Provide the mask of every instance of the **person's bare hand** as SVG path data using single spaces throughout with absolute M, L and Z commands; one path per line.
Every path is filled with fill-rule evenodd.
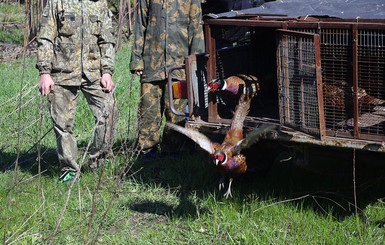
M 55 85 L 50 75 L 51 74 L 41 74 L 40 77 L 40 81 L 38 85 L 39 90 L 43 96 L 45 96 L 49 94 L 52 90 L 54 90 Z
M 141 76 L 143 73 L 143 71 L 141 70 L 136 70 L 135 73 L 136 75 Z
M 111 75 L 107 73 L 103 74 L 103 75 L 101 79 L 102 90 L 107 93 L 112 91 L 114 87 L 115 86 L 113 81 L 112 80 Z

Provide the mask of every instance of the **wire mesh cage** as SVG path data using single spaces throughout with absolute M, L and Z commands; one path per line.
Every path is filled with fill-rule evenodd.
M 310 29 L 312 28 L 294 28 L 295 31 L 310 33 L 318 33 L 320 36 L 320 47 L 322 74 L 322 85 L 323 89 L 325 125 L 327 131 L 327 135 L 350 138 L 357 138 L 375 140 L 383 140 L 385 133 L 384 129 L 385 125 L 385 49 L 384 30 L 380 29 L 359 29 L 353 32 L 353 28 L 338 28 L 337 23 L 336 26 L 330 25 L 326 28 Z M 358 134 L 353 133 L 356 127 Z M 356 86 L 353 81 L 357 81 Z
M 322 95 L 318 89 L 322 83 L 317 67 L 317 52 L 319 55 L 319 50 L 317 51 L 316 39 L 319 35 L 306 35 L 296 32 L 281 31 L 278 38 L 278 74 L 279 92 L 281 123 L 285 125 L 300 129 L 305 132 L 319 137 L 323 137 L 322 124 L 320 116 L 320 104 L 322 104 Z
M 258 76 L 262 85 L 261 91 L 268 95 L 264 97 L 260 94 L 251 107 L 249 115 L 256 123 L 268 121 L 285 125 L 285 130 L 298 136 L 302 132 L 308 133 L 305 139 L 326 141 L 332 145 L 352 142 L 359 144 L 379 144 L 382 150 L 385 136 L 385 19 L 354 19 L 332 18 L 325 16 L 305 16 L 296 18 L 273 16 L 254 16 L 250 15 L 236 18 L 212 19 L 205 20 L 208 49 L 208 78 L 225 77 L 241 72 Z M 234 52 L 227 51 L 230 55 L 216 53 L 218 41 L 223 39 L 220 29 L 228 26 L 249 27 L 247 42 L 235 43 Z M 221 105 L 217 100 L 218 96 L 209 101 L 208 117 L 210 122 L 222 122 Z M 246 54 L 241 54 L 238 50 L 242 44 L 248 47 Z M 273 116 L 266 111 L 276 111 Z M 230 107 L 225 103 L 225 110 Z M 269 103 L 273 98 L 275 103 Z
M 358 109 L 360 116 L 358 121 L 359 125 L 359 130 L 361 134 L 376 135 L 385 135 L 385 55 L 385 49 L 384 30 L 359 30 L 358 33 L 358 88 Z

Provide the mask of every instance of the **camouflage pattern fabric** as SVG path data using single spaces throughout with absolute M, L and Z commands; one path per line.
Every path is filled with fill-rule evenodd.
M 50 74 L 55 84 L 55 88 L 48 96 L 50 103 L 50 111 L 57 139 L 58 154 L 61 170 L 80 171 L 77 161 L 78 152 L 77 145 L 73 132 L 74 119 L 77 100 L 80 90 L 84 94 L 95 118 L 100 119 L 96 126 L 93 144 L 90 150 L 90 159 L 102 158 L 107 152 L 113 137 L 113 125 L 118 114 L 111 94 L 104 93 L 100 84 L 102 74 L 112 74 L 114 70 L 115 44 L 115 38 L 112 27 L 112 13 L 107 7 L 106 0 L 48 0 L 43 12 L 40 30 L 37 38 L 38 48 L 38 55 L 36 67 L 40 74 Z
M 138 0 L 137 16 L 133 31 L 134 35 L 130 66 L 130 71 L 142 70 L 144 74 L 140 77 L 142 82 L 147 82 L 160 81 L 166 79 L 169 70 L 176 65 L 182 65 L 184 62 L 184 57 L 190 55 L 204 52 L 204 37 L 201 23 L 202 19 L 201 4 L 201 0 Z M 172 73 L 174 79 L 182 80 L 186 78 L 183 70 L 178 70 Z
M 176 123 L 184 123 L 184 117 L 174 115 L 169 109 L 168 95 L 166 78 L 170 69 L 175 66 L 183 64 L 185 56 L 204 52 L 204 39 L 201 21 L 202 21 L 201 0 L 138 0 L 137 15 L 133 31 L 134 37 L 131 56 L 130 69 L 133 74 L 136 71 L 143 71 L 141 78 L 141 101 L 139 111 L 139 142 L 144 150 L 156 146 L 160 141 L 159 131 L 162 120 L 163 113 L 165 113 L 166 120 Z M 185 111 L 186 100 L 174 100 L 175 109 L 179 111 Z M 184 70 L 177 70 L 172 73 L 172 78 L 178 80 L 185 80 L 185 75 Z
M 90 158 L 95 159 L 99 157 L 103 157 L 107 154 L 113 138 L 114 126 L 115 119 L 118 113 L 116 107 L 115 100 L 112 94 L 106 94 L 101 89 L 100 83 L 91 82 L 83 79 L 81 86 L 65 86 L 57 85 L 54 90 L 50 92 L 48 96 L 50 104 L 50 111 L 56 136 L 58 149 L 58 154 L 61 171 L 63 172 L 67 170 L 76 171 L 80 171 L 77 161 L 77 156 L 78 152 L 77 145 L 73 130 L 77 100 L 80 91 L 83 93 L 95 118 L 96 125 L 93 143 L 90 150 Z
M 160 140 L 159 132 L 163 113 L 165 114 L 166 120 L 180 125 L 185 123 L 185 117 L 176 115 L 171 112 L 169 108 L 168 84 L 166 80 L 149 83 L 141 83 L 141 90 L 142 98 L 139 113 L 139 145 L 145 150 L 156 146 Z M 177 111 L 185 112 L 187 103 L 187 99 L 173 99 L 174 107 Z M 176 138 L 172 144 L 178 143 Z M 165 136 L 169 134 L 165 132 Z
M 111 18 L 113 13 L 107 8 L 106 0 L 48 0 L 42 15 L 42 21 L 39 33 L 37 38 L 38 48 L 38 57 L 36 66 L 39 70 L 39 74 L 50 74 L 55 84 L 80 86 L 83 72 L 90 81 L 95 81 L 99 79 L 102 74 L 108 73 L 112 75 L 114 69 L 115 43 L 115 38 L 113 34 Z

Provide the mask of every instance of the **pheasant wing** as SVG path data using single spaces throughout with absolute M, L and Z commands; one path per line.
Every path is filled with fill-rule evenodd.
M 276 126 L 272 125 L 265 125 L 265 124 L 261 126 L 257 128 L 256 128 L 252 131 L 243 139 L 239 141 L 238 142 L 233 151 L 233 155 L 239 154 L 243 149 L 246 149 L 250 147 L 257 142 L 262 135 L 276 128 Z
M 185 135 L 195 142 L 196 143 L 203 149 L 209 153 L 213 155 L 214 151 L 212 146 L 212 142 L 203 134 L 195 130 L 186 128 L 176 125 L 172 123 L 166 122 L 165 126 L 166 126 L 176 131 Z

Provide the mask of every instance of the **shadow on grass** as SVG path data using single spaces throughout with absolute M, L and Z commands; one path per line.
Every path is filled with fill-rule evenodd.
M 11 153 L 0 151 L 0 171 L 14 170 L 17 163 L 19 169 L 23 171 L 29 172 L 33 175 L 38 174 L 39 164 L 38 153 L 35 149 L 34 151 L 21 152 L 18 157 L 16 153 Z M 56 149 L 48 148 L 41 148 L 40 152 L 40 171 L 44 174 L 42 175 L 55 176 L 56 178 L 58 171 L 58 163 Z
M 322 215 L 331 215 L 338 219 L 342 219 L 355 212 L 354 202 L 353 161 L 353 150 L 343 150 L 325 147 L 310 147 L 309 154 L 308 164 L 302 164 L 296 165 L 292 161 L 284 162 L 275 161 L 268 174 L 263 178 L 254 179 L 251 175 L 245 175 L 242 185 L 247 185 L 254 186 L 257 196 L 265 197 L 269 196 L 277 199 L 277 202 L 293 200 L 296 204 L 299 200 L 305 208 L 309 208 Z M 385 183 L 385 166 L 383 160 L 383 154 L 370 152 L 356 151 L 355 160 L 355 175 L 356 195 L 359 212 L 369 204 L 376 202 L 377 199 L 385 196 L 385 192 L 383 187 Z M 248 188 L 241 193 L 247 195 Z
M 286 149 L 276 145 L 265 148 L 266 142 L 262 142 L 247 152 L 247 157 L 249 172 L 234 179 L 232 187 L 233 198 L 229 198 L 226 202 L 241 204 L 245 202 L 293 202 L 315 211 L 321 215 L 332 215 L 339 220 L 354 213 L 353 150 L 339 150 L 323 147 L 312 147 L 309 151 L 309 164 L 296 165 L 291 161 L 279 162 L 286 155 L 281 153 Z M 224 195 L 224 191 L 218 192 L 218 182 L 221 176 L 208 165 L 208 153 L 199 150 L 170 156 L 165 156 L 150 162 L 138 160 L 134 163 L 128 177 L 131 173 L 138 183 L 150 186 L 155 184 L 169 190 L 177 190 L 176 195 L 179 200 L 177 206 L 158 200 L 134 200 L 127 203 L 130 209 L 139 212 L 178 217 L 186 217 L 195 218 L 200 213 L 209 211 L 196 203 L 210 195 L 220 202 L 225 201 Z M 363 209 L 370 204 L 385 196 L 385 164 L 383 160 L 384 154 L 370 152 L 356 151 L 356 190 L 359 209 Z M 43 174 L 56 178 L 59 171 L 55 149 L 40 149 L 44 153 L 41 159 L 41 170 Z M 37 152 L 20 153 L 19 168 L 25 171 L 30 171 L 33 175 L 38 173 Z M 13 170 L 16 154 L 0 152 L 0 171 Z M 133 142 L 117 142 L 114 148 L 119 150 L 130 146 Z M 79 142 L 79 149 L 83 151 L 87 143 Z M 384 220 L 378 220 L 378 226 L 384 227 Z M 192 200 L 193 196 L 197 196 L 197 200 Z
M 197 204 L 191 200 L 192 194 L 202 198 L 204 194 L 215 188 L 219 175 L 211 170 L 206 161 L 207 157 L 206 153 L 200 151 L 198 152 L 187 152 L 170 156 L 165 155 L 153 161 L 146 161 L 139 159 L 134 163 L 130 172 L 136 174 L 132 176 L 138 183 L 151 186 L 159 186 L 171 190 L 176 190 L 178 200 L 178 204 L 176 207 L 165 202 L 154 201 L 150 200 L 140 201 L 128 204 L 131 210 L 146 213 L 151 213 L 161 215 L 184 217 L 194 217 L 197 213 Z
M 181 194 L 179 197 L 179 206 L 175 207 L 164 202 L 156 201 L 151 201 L 139 202 L 131 204 L 130 207 L 133 211 L 144 213 L 150 213 L 158 215 L 165 215 L 169 217 L 177 216 L 178 217 L 195 217 L 197 210 L 197 206 L 189 199 L 187 194 Z
M 268 150 L 259 144 L 247 154 L 249 170 L 246 174 L 236 177 L 231 188 L 234 198 L 230 198 L 225 202 L 253 202 L 257 201 L 288 202 L 300 203 L 306 209 L 311 209 L 320 214 L 326 216 L 331 215 L 337 219 L 342 219 L 354 213 L 353 156 L 353 150 L 339 150 L 323 147 L 312 147 L 309 151 L 309 164 L 295 165 L 292 161 L 280 162 L 278 158 L 282 156 L 282 147 L 278 146 Z M 190 201 L 189 196 L 193 191 L 199 199 L 204 199 L 209 192 L 216 200 L 225 201 L 224 192 L 218 192 L 218 183 L 220 175 L 209 167 L 207 153 L 200 151 L 180 154 L 172 157 L 166 157 L 149 162 L 138 161 L 133 167 L 132 172 L 144 168 L 134 177 L 143 184 L 155 183 L 165 188 L 178 188 L 180 203 L 176 208 L 165 203 L 148 201 L 133 204 L 129 207 L 135 211 L 178 216 L 196 217 L 197 213 L 197 204 Z M 363 209 L 368 205 L 375 202 L 380 198 L 385 196 L 385 165 L 383 161 L 383 154 L 370 152 L 356 151 L 356 190 L 359 209 Z

